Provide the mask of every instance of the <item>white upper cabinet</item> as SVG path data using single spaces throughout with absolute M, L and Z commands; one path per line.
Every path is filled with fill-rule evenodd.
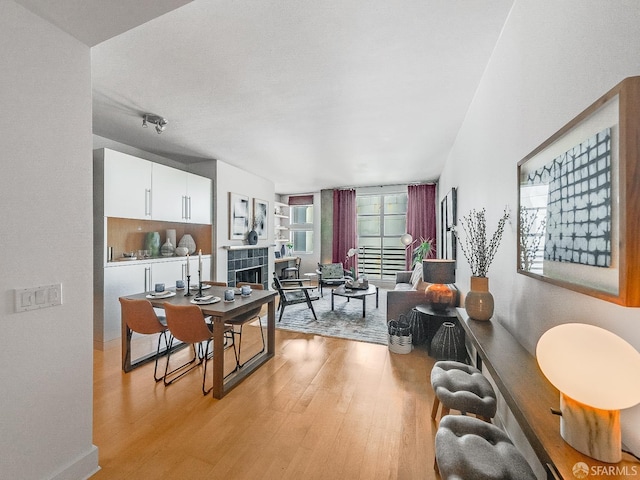
M 185 210 L 186 180 L 187 173 L 179 170 L 159 164 L 153 164 L 152 178 L 153 218 L 160 220 L 180 222 L 186 221 Z
M 211 179 L 104 148 L 103 152 L 104 166 L 104 216 L 125 218 L 148 219 L 164 221 L 212 224 L 212 183 Z
M 152 219 L 151 191 L 152 187 L 151 181 L 152 162 L 111 150 L 104 149 L 104 215 L 111 217 Z
M 187 174 L 186 210 L 187 214 L 186 221 L 194 223 L 207 224 L 212 224 L 212 183 L 211 179 L 192 174 Z
M 212 183 L 211 179 L 171 168 L 158 164 L 154 164 L 152 179 L 153 205 L 153 218 L 160 220 L 211 224 Z

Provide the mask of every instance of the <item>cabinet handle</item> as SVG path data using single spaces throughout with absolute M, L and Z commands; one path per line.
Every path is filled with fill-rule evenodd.
M 147 216 L 151 216 L 151 189 L 145 189 L 145 215 Z
M 150 291 L 151 279 L 151 268 L 149 267 L 145 267 L 144 284 L 145 282 L 144 289 L 145 292 Z
M 188 208 L 188 214 L 187 219 L 191 220 L 191 197 L 189 196 L 187 196 Z

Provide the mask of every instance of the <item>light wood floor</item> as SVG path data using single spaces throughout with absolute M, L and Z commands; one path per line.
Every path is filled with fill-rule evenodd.
M 430 418 L 433 396 L 428 377 L 433 361 L 424 350 L 416 349 L 409 355 L 391 354 L 385 346 L 279 331 L 276 335 L 276 356 L 220 401 L 201 394 L 201 370 L 197 369 L 169 387 L 153 381 L 153 364 L 147 364 L 126 375 L 121 371 L 119 344 L 94 353 L 94 444 L 98 446 L 101 470 L 92 479 L 205 479 L 222 478 L 249 479 L 435 479 L 433 444 L 435 427 Z M 244 340 L 258 339 L 257 328 L 248 326 Z

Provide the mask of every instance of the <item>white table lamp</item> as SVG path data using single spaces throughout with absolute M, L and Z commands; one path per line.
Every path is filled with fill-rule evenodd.
M 631 407 L 640 402 L 640 384 L 637 380 L 640 369 L 640 353 L 622 338 L 602 328 L 585 324 L 571 323 L 557 326 L 544 333 L 537 344 L 536 353 L 538 363 L 543 373 L 560 392 L 560 432 L 563 439 L 574 448 L 584 454 L 603 462 L 616 463 L 621 460 L 620 410 Z

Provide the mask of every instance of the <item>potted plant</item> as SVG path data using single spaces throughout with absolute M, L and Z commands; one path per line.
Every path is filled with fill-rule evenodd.
M 411 269 L 417 264 L 421 264 L 423 259 L 427 258 L 434 252 L 433 245 L 433 239 L 425 239 L 421 237 L 420 243 L 413 251 L 412 256 L 412 260 Z
M 488 240 L 486 229 L 486 212 L 484 208 L 479 211 L 474 209 L 460 221 L 465 236 L 461 239 L 458 230 L 454 228 L 454 233 L 458 239 L 461 250 L 471 269 L 471 290 L 465 298 L 465 307 L 470 318 L 477 320 L 489 320 L 493 314 L 494 304 L 493 297 L 489 291 L 487 274 L 501 240 L 505 224 L 510 214 L 505 210 L 493 235 Z

